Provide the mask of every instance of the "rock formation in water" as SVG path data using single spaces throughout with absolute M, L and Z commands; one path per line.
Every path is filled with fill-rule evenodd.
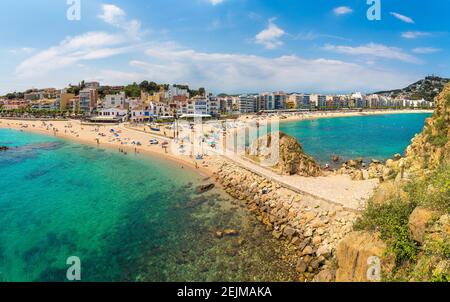
M 0 146 L 0 153 L 2 151 L 6 151 L 10 149 L 6 146 Z
M 278 153 L 278 163 L 273 166 L 272 168 L 282 175 L 296 175 L 312 177 L 321 176 L 322 172 L 320 167 L 313 158 L 306 155 L 300 143 L 294 138 L 282 132 L 278 132 L 278 139 L 273 139 L 277 137 L 276 134 L 268 134 L 268 135 L 258 139 L 247 149 L 247 155 L 248 155 L 260 162 L 271 157 L 273 150 L 277 150 L 273 144 L 277 143 L 279 144 Z

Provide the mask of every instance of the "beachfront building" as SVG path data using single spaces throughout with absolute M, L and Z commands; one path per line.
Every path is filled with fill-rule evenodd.
M 239 97 L 238 104 L 239 112 L 242 114 L 253 113 L 255 112 L 254 105 L 254 100 L 252 96 L 248 95 L 242 95 L 240 96 Z
M 274 100 L 274 108 L 275 110 L 286 109 L 286 105 L 287 95 L 283 92 L 277 92 L 273 94 Z
M 150 121 L 151 119 L 155 117 L 152 113 L 150 109 L 144 108 L 140 107 L 142 108 L 136 108 L 130 111 L 130 121 L 133 123 L 141 123 Z
M 125 109 L 125 105 L 126 99 L 125 92 L 121 92 L 118 94 L 106 95 L 102 103 L 103 108 L 105 109 L 114 108 L 118 108 Z
M 215 97 L 211 95 L 210 95 L 207 100 L 208 114 L 212 116 L 218 116 L 220 112 L 220 101 Z
M 224 101 L 220 98 L 215 97 L 211 95 L 207 96 L 209 97 L 197 96 L 187 101 L 187 102 L 182 104 L 177 108 L 177 112 L 179 116 L 191 117 L 198 116 L 218 116 L 222 111 L 221 107 Z
M 33 110 L 42 110 L 51 111 L 59 109 L 57 105 L 56 99 L 40 99 L 42 100 L 33 101 L 30 103 L 32 111 Z
M 151 115 L 158 118 L 162 118 L 173 117 L 173 112 L 168 104 L 164 103 L 151 102 L 149 107 L 149 111 Z
M 68 110 L 70 100 L 74 98 L 75 96 L 75 94 L 71 93 L 66 93 L 65 90 L 62 90 L 60 94 L 57 96 L 56 101 L 56 106 L 60 111 L 64 111 Z
M 432 102 L 428 102 L 424 99 L 423 98 L 419 100 L 412 100 L 406 99 L 402 101 L 402 106 L 405 108 L 430 108 L 434 106 L 434 103 Z
M 274 94 L 272 93 L 266 93 L 268 92 L 259 94 L 260 102 L 260 110 L 273 110 L 275 109 Z
M 288 95 L 285 106 L 287 108 L 284 108 L 290 110 L 297 109 L 298 105 L 297 104 L 297 94 L 291 94 L 289 95 Z
M 185 114 L 190 115 L 208 115 L 210 114 L 208 108 L 208 100 L 205 98 L 200 96 L 196 96 L 187 102 Z
M 4 100 L 2 105 L 1 108 L 3 110 L 18 110 L 25 109 L 29 106 L 29 102 L 25 100 Z
M 325 109 L 326 109 L 326 95 L 315 94 L 311 94 L 310 97 L 310 102 L 312 106 L 313 107 L 320 110 Z
M 82 90 L 81 90 L 79 94 L 79 103 L 80 111 L 86 114 L 90 114 L 96 107 L 97 106 L 98 94 L 96 89 L 86 88 Z
M 123 117 L 127 115 L 128 114 L 128 110 L 116 108 L 110 108 L 106 109 L 103 109 L 98 112 L 98 116 L 107 117 Z
M 298 108 L 303 109 L 310 109 L 311 105 L 311 96 L 308 94 L 300 94 L 298 98 L 297 99 L 297 104 Z

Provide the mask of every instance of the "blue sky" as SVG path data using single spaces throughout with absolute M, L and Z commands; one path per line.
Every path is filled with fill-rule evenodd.
M 238 93 L 281 90 L 290 91 L 335 93 L 400 88 L 430 74 L 450 77 L 450 62 L 449 57 L 450 1 L 436 0 L 381 0 L 381 21 L 369 21 L 365 15 L 369 7 L 364 0 L 141 0 L 118 1 L 81 0 L 81 21 L 68 21 L 66 15 L 68 7 L 66 0 L 2 0 L 3 8 L 0 13 L 0 94 L 32 88 L 54 87 L 59 88 L 84 80 L 97 80 L 104 84 L 119 85 L 135 81 L 150 80 L 163 83 L 182 83 L 197 87 L 203 86 L 212 92 Z

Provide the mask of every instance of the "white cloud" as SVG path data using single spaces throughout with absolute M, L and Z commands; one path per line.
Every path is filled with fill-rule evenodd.
M 141 24 L 138 20 L 127 20 L 125 12 L 119 7 L 115 5 L 109 4 L 103 4 L 101 14 L 97 16 L 105 22 L 127 32 L 128 35 L 134 38 L 138 38 L 140 34 Z
M 10 49 L 9 52 L 14 55 L 30 54 L 36 51 L 36 49 L 28 47 L 21 47 L 23 48 Z
M 352 13 L 353 11 L 350 7 L 346 6 L 339 6 L 341 7 L 337 7 L 333 9 L 334 14 L 337 15 L 343 15 Z
M 140 22 L 135 20 L 127 20 L 125 12 L 120 8 L 114 5 L 108 4 L 103 4 L 101 14 L 97 16 L 105 22 L 119 29 L 117 33 L 95 32 L 90 32 L 71 37 L 67 37 L 57 45 L 37 53 L 20 63 L 15 69 L 15 75 L 19 78 L 26 78 L 30 79 L 45 75 L 46 73 L 71 66 L 76 66 L 80 64 L 84 61 L 91 61 L 106 58 L 133 51 L 139 48 L 138 41 L 140 37 Z
M 131 66 L 142 70 L 142 78 L 150 78 L 158 82 L 169 83 L 189 83 L 193 86 L 203 86 L 216 92 L 240 93 L 267 90 L 306 91 L 329 92 L 363 90 L 363 91 L 388 89 L 403 86 L 415 79 L 409 75 L 360 65 L 337 60 L 320 59 L 305 59 L 294 55 L 271 58 L 252 55 L 221 53 L 206 53 L 178 47 L 173 45 L 156 45 L 149 48 L 146 52 L 150 60 L 135 60 L 130 62 Z
M 216 5 L 220 4 L 224 2 L 224 0 L 208 0 L 209 3 L 215 6 Z
M 20 63 L 15 70 L 15 74 L 20 78 L 25 78 L 41 76 L 51 71 L 63 68 L 77 63 L 81 61 L 98 59 L 110 57 L 124 52 L 129 51 L 128 47 L 120 47 L 120 45 L 126 41 L 125 37 L 120 35 L 101 32 L 90 32 L 88 33 L 64 39 L 59 45 L 51 47 L 34 55 Z
M 412 50 L 414 53 L 421 54 L 431 54 L 436 53 L 441 51 L 443 50 L 439 48 L 427 47 L 418 47 L 420 48 L 415 48 Z
M 274 49 L 279 47 L 283 45 L 283 43 L 280 39 L 286 34 L 284 30 L 279 27 L 274 23 L 274 19 L 270 19 L 268 25 L 268 27 L 256 35 L 255 39 L 255 43 L 259 44 L 264 45 L 265 48 L 270 49 Z
M 402 32 L 401 36 L 406 39 L 415 39 L 419 37 L 428 36 L 429 36 L 432 34 L 427 32 L 413 31 Z
M 340 36 L 333 35 L 317 33 L 313 31 L 309 31 L 307 32 L 303 32 L 296 35 L 293 38 L 297 40 L 307 41 L 311 41 L 319 39 L 328 39 L 343 40 L 347 41 L 351 40 Z
M 416 22 L 413 19 L 407 16 L 394 12 L 390 12 L 390 14 L 394 16 L 396 18 L 402 21 L 408 23 L 413 24 Z
M 105 4 L 103 5 L 102 6 L 102 12 L 99 16 L 99 18 L 103 20 L 105 22 L 113 25 L 117 25 L 121 23 L 122 23 L 125 18 L 126 15 L 124 11 L 120 8 L 114 5 L 109 4 Z
M 357 47 L 337 45 L 331 45 L 329 44 L 324 46 L 325 51 L 326 50 L 344 54 L 358 56 L 365 56 L 375 58 L 382 58 L 386 59 L 397 60 L 409 63 L 420 63 L 419 59 L 405 52 L 399 48 L 386 46 L 381 44 L 369 43 L 369 44 L 358 46 Z

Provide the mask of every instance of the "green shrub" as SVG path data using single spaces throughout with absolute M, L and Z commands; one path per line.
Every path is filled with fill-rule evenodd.
M 450 212 L 450 165 L 444 165 L 440 167 L 428 177 L 413 182 L 406 186 L 405 189 L 409 196 L 409 199 L 414 203 L 425 207 L 444 212 Z
M 408 231 L 408 221 L 410 215 L 416 206 L 414 202 L 405 203 L 398 196 L 382 204 L 377 204 L 370 200 L 366 209 L 361 218 L 359 218 L 355 225 L 355 230 L 363 230 L 376 231 L 380 232 L 381 239 L 385 241 L 388 244 L 389 250 L 395 254 L 397 263 L 399 265 L 408 260 L 415 260 L 417 253 L 417 245 L 409 238 Z
M 432 277 L 431 282 L 450 282 L 450 275 L 443 273 L 434 273 Z

